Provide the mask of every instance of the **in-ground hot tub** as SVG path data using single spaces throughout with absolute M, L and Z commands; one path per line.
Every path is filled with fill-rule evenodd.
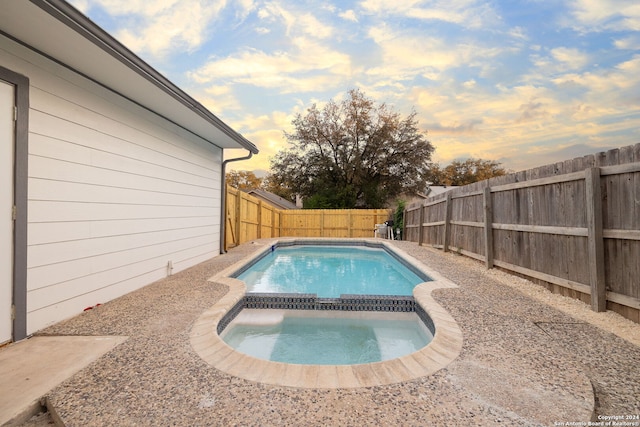
M 415 313 L 403 312 L 388 313 L 374 312 L 332 311 L 329 318 L 326 311 L 310 310 L 275 310 L 243 309 L 229 324 L 220 335 L 225 343 L 240 352 L 260 359 L 285 363 L 315 365 L 350 365 L 386 361 L 412 353 L 426 346 L 433 339 L 433 334 Z
M 462 343 L 462 335 L 457 325 L 448 313 L 430 297 L 432 289 L 457 287 L 450 282 L 388 243 L 372 239 L 281 239 L 265 241 L 264 249 L 217 275 L 210 280 L 228 285 L 230 290 L 220 301 L 198 319 L 191 333 L 192 346 L 209 364 L 229 374 L 250 380 L 279 385 L 312 388 L 348 388 L 388 384 L 409 380 L 435 372 L 448 364 L 459 354 Z M 389 360 L 354 364 L 317 364 L 312 361 L 308 364 L 286 363 L 261 359 L 238 351 L 223 341 L 225 328 L 243 311 L 250 312 L 255 309 L 306 310 L 308 317 L 332 318 L 350 312 L 346 317 L 365 319 L 390 313 L 415 313 L 432 333 L 431 343 L 419 349 Z M 343 295 L 339 298 L 319 298 L 314 294 L 265 294 L 247 293 L 245 283 L 235 278 L 242 271 L 280 246 L 303 245 L 309 244 L 382 248 L 424 280 L 413 288 L 413 296 L 384 297 L 368 295 Z

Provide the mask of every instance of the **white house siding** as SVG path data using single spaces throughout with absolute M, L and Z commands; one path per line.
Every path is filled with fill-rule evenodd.
M 0 36 L 0 65 L 30 78 L 28 211 L 27 334 L 80 312 L 86 307 L 105 302 L 167 276 L 170 261 L 174 273 L 219 254 L 220 181 L 222 150 L 92 82 Z

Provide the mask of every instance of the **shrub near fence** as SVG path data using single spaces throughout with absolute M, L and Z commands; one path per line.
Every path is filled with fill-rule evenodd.
M 374 237 L 375 224 L 379 224 L 389 219 L 391 211 L 387 209 L 375 209 L 361 210 L 357 209 L 290 210 L 284 210 L 278 209 L 266 202 L 227 185 L 226 203 L 225 234 L 225 249 L 229 248 L 254 239 L 278 237 L 330 237 L 341 238 Z
M 583 300 L 598 312 L 609 308 L 636 322 L 640 322 L 640 144 L 638 144 L 504 176 L 453 189 L 446 193 L 408 207 L 405 211 L 405 239 L 459 253 L 484 261 L 487 268 L 498 267 L 530 278 L 557 293 Z

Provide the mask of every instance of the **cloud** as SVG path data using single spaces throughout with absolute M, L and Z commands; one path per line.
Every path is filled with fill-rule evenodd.
M 555 79 L 547 80 L 543 84 L 522 82 L 514 86 L 497 86 L 497 93 L 484 86 L 452 82 L 429 88 L 417 88 L 410 94 L 436 148 L 436 160 L 446 163 L 455 159 L 472 156 L 504 162 L 507 167 L 518 170 L 595 152 L 605 147 L 625 146 L 637 141 L 629 139 L 629 133 L 637 135 L 637 113 L 640 103 L 640 54 L 610 67 L 589 71 L 560 73 Z M 564 88 L 568 83 L 581 89 L 568 93 Z M 556 55 L 562 57 L 564 52 Z
M 545 109 L 544 103 L 534 100 L 530 100 L 528 103 L 520 105 L 518 109 L 520 113 L 519 117 L 516 119 L 516 123 L 530 122 L 539 119 L 549 117 L 549 113 Z
M 305 35 L 309 37 L 323 39 L 330 38 L 333 34 L 333 28 L 317 19 L 314 15 L 308 12 L 302 12 L 293 8 L 289 9 L 285 7 L 279 2 L 267 2 L 259 11 L 258 16 L 264 21 L 272 25 L 275 23 L 282 23 L 285 27 L 287 36 Z
M 589 63 L 589 55 L 574 48 L 558 47 L 550 50 L 552 57 L 558 62 L 556 63 L 562 64 L 562 69 L 580 69 Z
M 531 55 L 531 61 L 536 68 L 530 76 L 540 79 L 545 79 L 550 76 L 575 70 L 580 70 L 591 62 L 589 55 L 574 48 L 558 47 L 550 50 L 547 55 L 536 53 Z
M 286 93 L 315 91 L 339 86 L 353 74 L 351 59 L 349 55 L 338 50 L 332 46 L 335 30 L 333 26 L 327 24 L 310 12 L 297 10 L 295 6 L 276 1 L 272 1 L 255 8 L 258 26 L 254 27 L 258 33 L 278 37 L 278 50 L 268 50 L 256 48 L 241 47 L 223 57 L 212 57 L 204 64 L 188 72 L 188 76 L 195 82 L 201 84 L 238 84 L 260 88 L 277 89 L 280 94 Z M 317 13 L 335 13 L 322 7 Z
M 575 28 L 580 31 L 585 32 L 598 32 L 607 30 L 616 31 L 621 31 L 625 30 L 640 31 L 640 7 L 637 2 L 625 0 L 575 0 L 570 3 L 571 14 L 575 21 L 565 23 L 566 26 Z
M 630 59 L 608 68 L 579 74 L 575 73 L 562 75 L 552 81 L 557 85 L 569 83 L 581 86 L 586 92 L 583 99 L 594 107 L 594 111 L 602 112 L 604 107 L 611 111 L 615 111 L 620 114 L 636 111 L 640 106 L 638 93 L 640 93 L 640 55 L 636 55 Z
M 442 135 L 472 135 L 476 133 L 476 127 L 482 123 L 480 120 L 476 119 L 475 120 L 467 121 L 463 123 L 456 122 L 446 126 L 440 123 L 435 123 L 427 124 L 426 126 L 429 134 L 432 134 L 437 136 Z
M 199 98 L 199 100 L 208 110 L 216 112 L 217 115 L 228 114 L 233 111 L 237 112 L 242 111 L 243 107 L 241 103 L 237 98 L 229 86 L 219 85 L 211 85 L 202 89 Z
M 188 74 L 195 82 L 202 83 L 225 81 L 265 88 L 280 88 L 283 92 L 304 91 L 313 91 L 321 87 L 325 88 L 339 86 L 342 77 L 350 76 L 351 70 L 350 57 L 313 40 L 301 37 L 291 40 L 292 48 L 289 52 L 282 51 L 271 53 L 248 49 L 225 58 L 213 59 L 203 66 Z
M 193 51 L 199 47 L 205 42 L 211 22 L 217 17 L 226 6 L 226 0 L 209 1 L 199 0 L 85 0 L 86 8 L 99 6 L 112 16 L 117 17 L 120 27 L 114 30 L 115 36 L 129 48 L 138 53 L 145 52 L 155 57 L 162 58 L 170 53 L 186 50 Z M 249 2 L 245 1 L 238 4 L 248 6 Z
M 633 35 L 623 38 L 614 40 L 614 45 L 617 49 L 624 50 L 640 50 L 640 35 Z
M 357 23 L 358 19 L 354 11 L 352 10 L 347 10 L 347 11 L 339 13 L 338 16 L 348 21 L 354 22 Z
M 396 0 L 392 2 L 385 0 L 365 0 L 359 4 L 366 12 L 383 17 L 390 15 L 401 16 L 429 21 L 440 21 L 455 24 L 467 28 L 493 28 L 501 21 L 499 14 L 492 8 L 491 4 L 476 0 L 439 0 L 431 1 L 409 0 Z
M 525 28 L 518 26 L 515 27 L 510 29 L 507 33 L 511 38 L 523 40 L 529 40 L 529 36 L 527 35 L 527 31 Z
M 519 168 L 557 160 L 552 154 L 572 155 L 583 149 L 628 145 L 639 139 L 640 83 L 640 7 L 628 0 L 570 0 L 561 3 L 536 0 L 517 4 L 484 0 L 357 0 L 344 7 L 340 2 L 299 2 L 288 0 L 71 0 L 75 6 L 108 24 L 104 27 L 140 55 L 154 55 L 153 61 L 172 60 L 168 73 L 175 72 L 198 100 L 259 146 L 262 154 L 250 161 L 258 169 L 268 168 L 268 158 L 286 145 L 281 132 L 289 127 L 292 117 L 316 102 L 319 106 L 331 99 L 339 101 L 350 88 L 360 88 L 376 102 L 385 102 L 405 115 L 415 106 L 421 126 L 437 149 L 435 158 L 444 162 L 471 156 L 507 162 L 506 168 Z
M 270 165 L 270 159 L 287 146 L 284 131 L 293 132 L 293 127 L 292 122 L 297 109 L 295 108 L 290 112 L 275 111 L 268 114 L 260 115 L 246 115 L 239 119 L 230 123 L 235 129 L 239 129 L 243 135 L 252 141 L 259 141 L 258 147 L 260 150 L 260 155 L 254 157 L 250 160 L 239 163 L 236 167 L 245 170 L 261 169 L 268 170 Z M 230 157 L 235 157 L 243 155 L 242 151 L 238 151 L 235 155 L 230 155 Z
M 463 86 L 468 89 L 475 87 L 476 87 L 477 83 L 476 80 L 473 79 L 463 82 Z
M 257 6 L 254 0 L 234 0 L 234 4 L 237 8 L 236 12 L 236 16 L 240 22 L 244 21 L 249 14 L 254 11 Z
M 380 27 L 374 27 L 369 30 L 369 36 L 382 50 L 383 61 L 381 66 L 370 69 L 367 74 L 371 76 L 394 76 L 396 80 L 411 79 L 418 75 L 433 80 L 441 80 L 443 72 L 456 68 L 464 68 L 477 67 L 483 69 L 491 66 L 492 59 L 505 51 L 502 47 L 496 47 L 486 48 L 472 41 L 452 42 L 444 38 L 432 37 L 419 34 L 398 31 L 385 26 Z

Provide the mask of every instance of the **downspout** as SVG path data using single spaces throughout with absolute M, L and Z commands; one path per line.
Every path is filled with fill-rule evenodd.
M 221 198 L 221 213 L 220 220 L 221 218 L 220 231 L 220 253 L 225 255 L 226 251 L 225 247 L 226 229 L 226 165 L 231 162 L 246 160 L 251 159 L 253 155 L 253 151 L 249 151 L 249 155 L 243 157 L 228 159 L 223 161 L 222 164 L 221 181 L 222 185 Z

